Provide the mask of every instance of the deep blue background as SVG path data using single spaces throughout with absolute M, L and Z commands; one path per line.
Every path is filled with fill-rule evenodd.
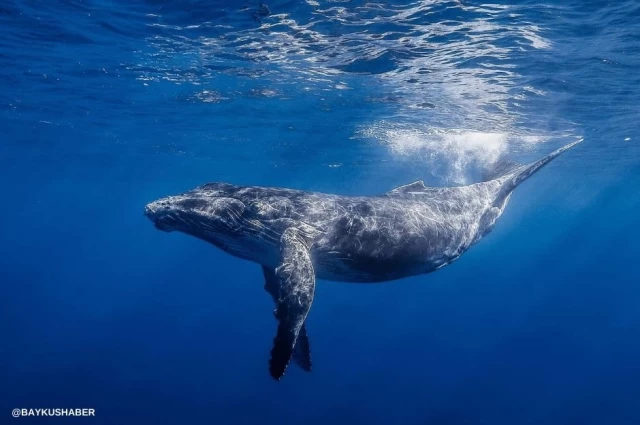
M 259 16 L 258 2 L 186 1 L 4 1 L 0 5 L 0 421 L 67 423 L 56 419 L 11 419 L 12 408 L 95 407 L 97 418 L 67 420 L 71 423 L 114 424 L 255 423 L 416 424 L 640 424 L 640 225 L 640 5 L 634 0 L 545 3 L 522 1 L 485 6 L 478 2 L 334 2 L 272 1 L 269 16 Z M 430 185 L 472 182 L 475 168 L 491 160 L 494 151 L 530 160 L 579 135 L 586 140 L 518 188 L 494 232 L 453 264 L 433 274 L 382 285 L 350 285 L 320 281 L 308 325 L 315 371 L 308 375 L 293 366 L 281 382 L 272 381 L 266 369 L 275 326 L 270 297 L 263 291 L 260 267 L 231 257 L 187 235 L 159 233 L 141 214 L 145 202 L 210 181 L 283 186 L 345 194 L 375 194 L 423 177 Z

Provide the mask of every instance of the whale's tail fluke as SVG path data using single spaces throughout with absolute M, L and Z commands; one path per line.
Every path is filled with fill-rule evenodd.
M 529 164 L 523 165 L 510 166 L 510 170 L 496 180 L 504 180 L 498 197 L 498 201 L 506 198 L 515 188 L 545 165 L 567 150 L 582 142 L 582 138 L 579 139 L 560 148 L 549 154 L 541 159 Z

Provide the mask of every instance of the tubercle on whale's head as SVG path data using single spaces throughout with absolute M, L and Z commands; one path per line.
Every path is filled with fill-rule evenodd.
M 232 231 L 241 225 L 240 221 L 244 210 L 244 204 L 234 198 L 225 196 L 224 191 L 200 187 L 191 191 L 181 194 L 158 199 L 146 205 L 144 211 L 144 215 L 151 220 L 157 229 L 168 232 L 177 231 L 198 235 L 204 230 L 215 233 L 219 232 Z

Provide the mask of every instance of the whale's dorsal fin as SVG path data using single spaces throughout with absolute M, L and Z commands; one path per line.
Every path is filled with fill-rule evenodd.
M 424 184 L 423 180 L 419 180 L 412 183 L 400 186 L 384 194 L 388 196 L 409 194 L 418 192 L 418 193 L 426 191 L 428 188 Z
M 290 227 L 285 230 L 280 240 L 281 261 L 274 271 L 278 288 L 278 298 L 276 304 L 275 315 L 278 321 L 277 332 L 271 352 L 270 365 L 270 373 L 272 377 L 278 380 L 282 377 L 294 353 L 294 348 L 299 339 L 306 337 L 306 332 L 301 332 L 313 301 L 315 290 L 315 274 L 309 249 L 309 239 L 305 236 L 305 232 L 295 227 Z M 300 340 L 302 349 L 308 345 L 308 341 Z
M 302 324 L 298 338 L 294 347 L 293 360 L 305 371 L 310 372 L 312 364 L 311 361 L 309 341 L 306 330 L 306 325 Z M 278 278 L 274 270 L 268 267 L 262 266 L 265 282 L 265 290 L 272 296 L 273 300 L 277 307 L 280 296 L 280 286 Z M 274 315 L 276 312 L 274 309 Z

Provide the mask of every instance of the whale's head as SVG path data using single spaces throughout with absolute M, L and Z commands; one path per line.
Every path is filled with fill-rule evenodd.
M 153 201 L 145 206 L 145 216 L 150 219 L 158 230 L 170 232 L 178 231 L 215 242 L 216 237 L 238 233 L 242 226 L 245 207 L 243 203 L 233 197 L 232 193 L 228 190 L 230 185 L 219 184 L 200 187 L 178 195 L 170 196 Z

